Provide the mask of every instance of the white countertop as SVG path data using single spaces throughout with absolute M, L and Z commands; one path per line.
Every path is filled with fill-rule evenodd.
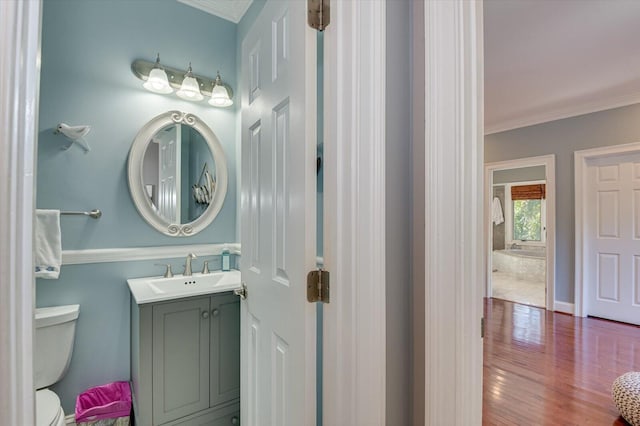
M 214 271 L 208 274 L 195 273 L 191 276 L 175 275 L 171 278 L 165 278 L 161 276 L 128 279 L 127 282 L 132 295 L 138 305 L 202 295 L 212 294 L 230 291 L 241 287 L 241 275 L 239 270 L 232 270 L 230 271 Z

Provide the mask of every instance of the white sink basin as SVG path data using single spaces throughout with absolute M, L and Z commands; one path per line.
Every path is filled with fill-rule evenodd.
M 171 278 L 153 277 L 131 279 L 127 280 L 129 288 L 137 304 L 142 304 L 200 295 L 231 291 L 241 286 L 241 277 L 240 272 L 236 270 L 221 272 L 223 271 L 219 271 L 206 274 L 195 273 L 191 276 L 187 276 L 177 275 Z

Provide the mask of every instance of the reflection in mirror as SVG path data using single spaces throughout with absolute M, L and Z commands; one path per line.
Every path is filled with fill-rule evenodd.
M 204 213 L 209 205 L 215 191 L 215 162 L 207 144 L 202 135 L 192 127 L 179 124 L 174 124 L 159 130 L 152 138 L 146 149 L 143 161 L 143 181 L 146 193 L 156 212 L 168 222 L 185 224 L 194 221 Z
M 129 188 L 135 205 L 143 218 L 158 231 L 171 236 L 189 236 L 198 233 L 212 222 L 222 207 L 227 189 L 227 165 L 224 151 L 214 132 L 199 118 L 195 115 L 178 111 L 170 111 L 154 118 L 141 128 L 133 143 L 130 151 L 128 168 Z

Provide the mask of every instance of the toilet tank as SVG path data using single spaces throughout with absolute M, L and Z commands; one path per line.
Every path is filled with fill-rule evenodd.
M 37 389 L 47 387 L 59 381 L 67 372 L 70 362 L 73 348 L 76 322 L 79 312 L 79 305 L 71 305 L 37 308 L 35 315 L 35 349 L 34 353 L 35 375 L 35 384 Z

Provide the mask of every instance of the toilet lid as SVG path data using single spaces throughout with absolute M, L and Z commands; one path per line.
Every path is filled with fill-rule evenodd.
M 36 392 L 36 426 L 46 426 L 55 425 L 59 419 L 61 410 L 60 401 L 57 395 L 50 390 L 44 389 Z

